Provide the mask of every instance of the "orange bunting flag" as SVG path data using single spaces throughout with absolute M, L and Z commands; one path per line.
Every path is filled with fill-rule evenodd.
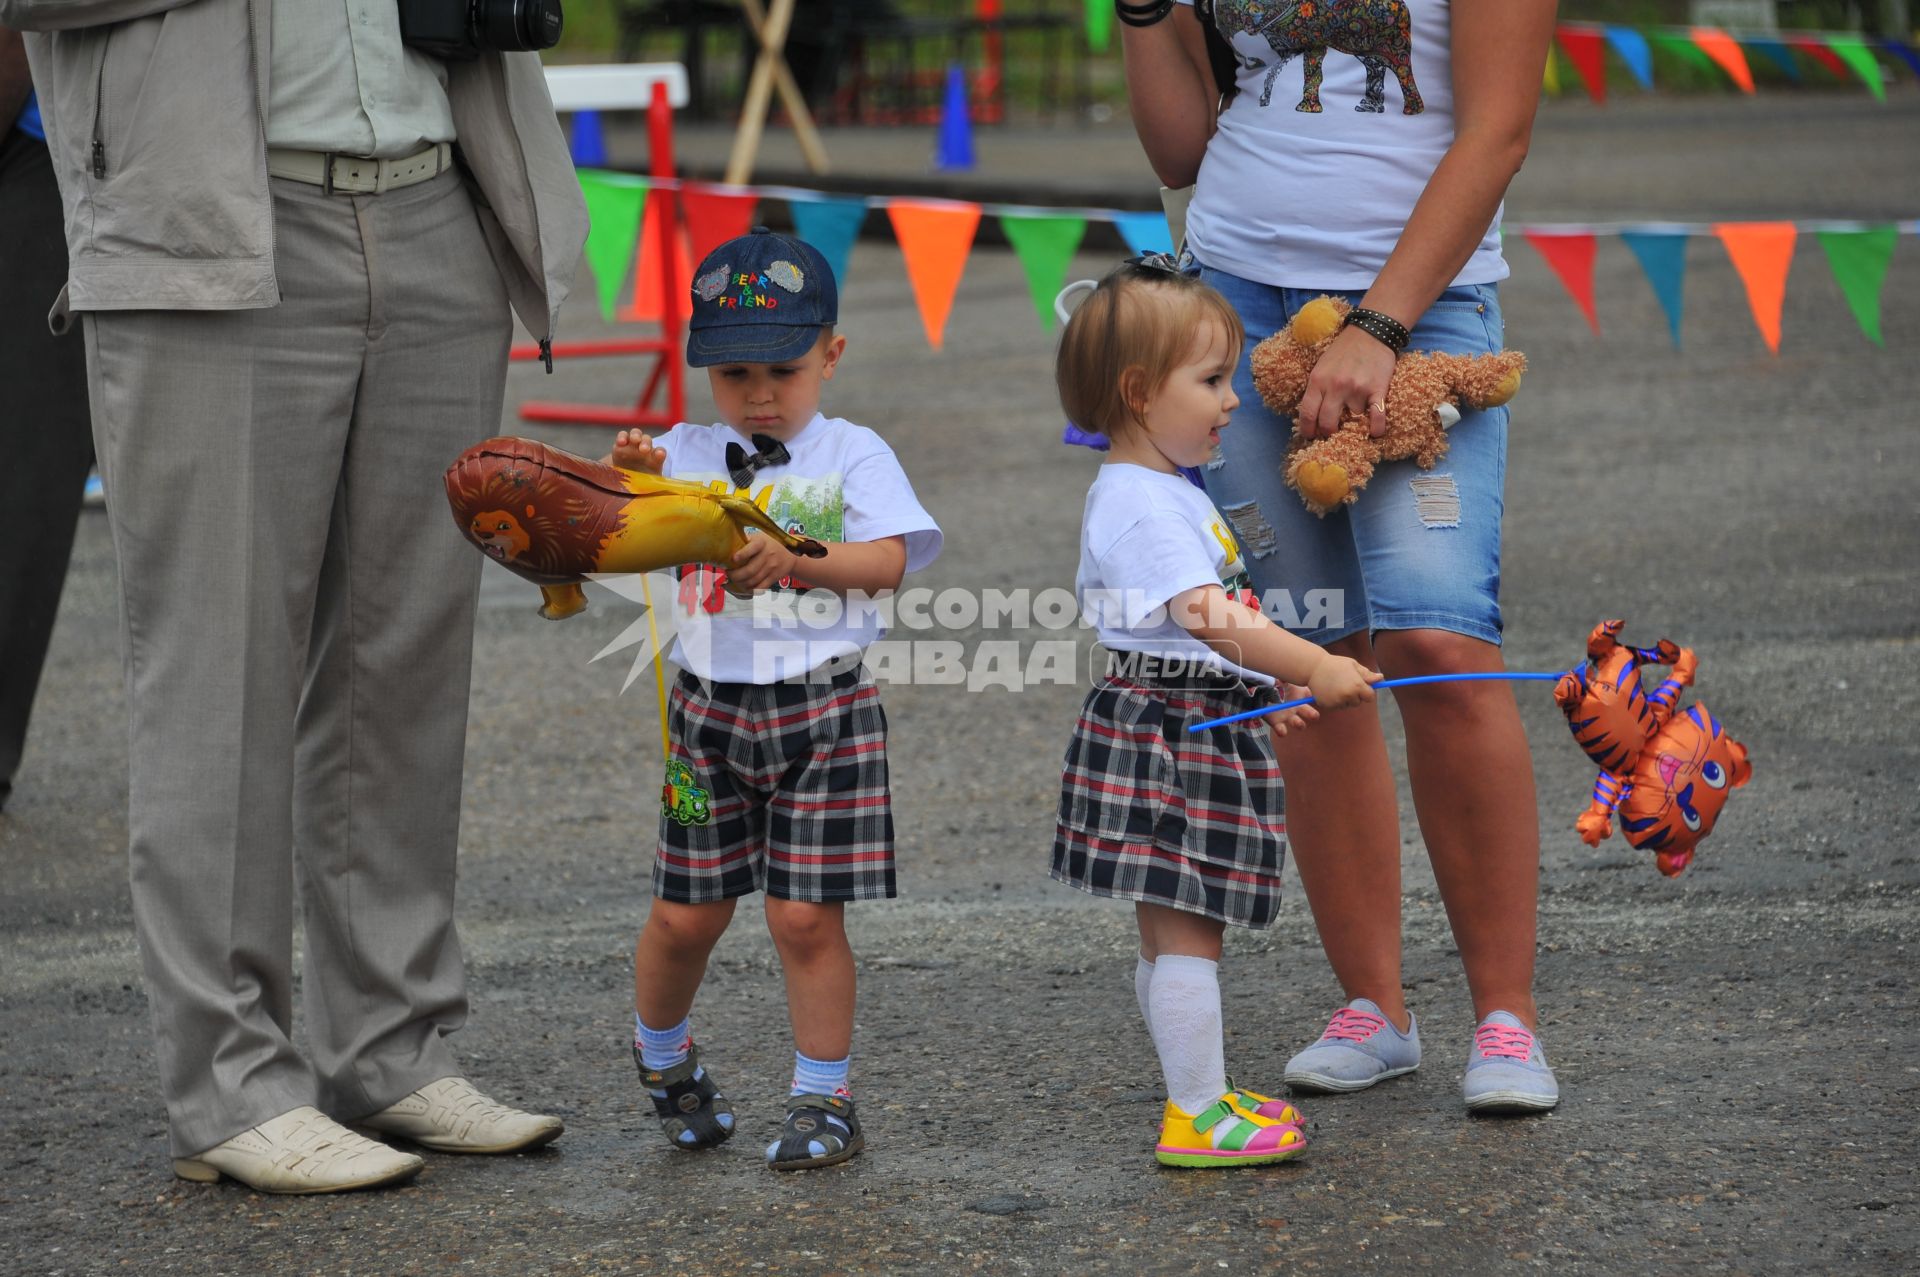
M 1749 95 L 1755 92 L 1754 82 L 1743 52 L 1737 42 L 1722 29 L 1706 27 L 1693 27 L 1689 34 L 1694 43 L 1728 74 L 1737 86 Z
M 1597 244 L 1596 237 L 1593 233 L 1551 233 L 1526 230 L 1522 234 L 1541 254 L 1581 309 L 1594 333 L 1600 333 L 1594 296 L 1594 268 Z
M 667 283 L 663 266 L 661 223 L 663 212 L 672 218 L 674 227 L 675 269 L 671 283 L 682 321 L 690 319 L 692 311 L 691 291 L 692 265 L 685 232 L 677 215 L 678 200 L 673 192 L 656 191 L 647 203 L 640 235 L 633 301 L 621 318 L 637 322 L 656 322 L 663 319 L 665 312 L 662 302 L 663 286 Z
M 1714 232 L 1724 245 L 1745 287 L 1754 318 L 1770 351 L 1778 354 L 1785 287 L 1798 230 L 1792 222 L 1768 223 L 1723 223 L 1714 225 Z
M 947 201 L 893 200 L 888 205 L 888 213 L 905 261 L 909 279 L 929 342 L 936 351 L 942 347 L 945 326 L 983 210 L 977 204 Z
M 750 229 L 758 197 L 755 193 L 688 186 L 681 193 L 681 206 L 691 257 L 696 263 L 703 260 L 712 250 L 729 240 L 747 234 Z M 690 280 L 683 278 L 681 282 L 690 287 Z
M 1605 37 L 1602 29 L 1565 25 L 1556 27 L 1556 36 L 1562 49 L 1579 74 L 1592 100 L 1603 104 L 1606 99 L 1605 60 Z

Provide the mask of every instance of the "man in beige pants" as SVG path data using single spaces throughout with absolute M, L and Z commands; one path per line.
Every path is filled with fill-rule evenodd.
M 490 52 L 444 63 L 402 45 L 391 0 L 0 0 L 0 23 L 24 29 L 66 214 L 71 270 L 53 322 L 83 316 L 94 426 L 120 572 L 129 706 L 131 887 L 178 1175 L 208 1182 L 227 1174 L 265 1192 L 331 1192 L 410 1179 L 422 1160 L 344 1129 L 343 1120 L 441 1152 L 500 1153 L 547 1144 L 562 1124 L 490 1101 L 464 1079 L 442 1039 L 466 1017 L 462 959 L 452 917 L 463 748 L 478 563 L 446 516 L 440 474 L 463 446 L 494 431 L 501 409 L 512 305 L 545 344 L 577 263 L 585 214 L 535 54 Z M 291 1043 L 291 945 L 296 864 L 305 926 L 306 1055 Z

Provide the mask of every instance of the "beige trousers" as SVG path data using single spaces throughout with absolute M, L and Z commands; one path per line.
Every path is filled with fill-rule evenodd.
M 464 1022 L 466 995 L 453 903 L 472 628 L 480 558 L 458 536 L 444 498 L 441 473 L 463 447 L 497 432 L 511 329 L 507 299 L 459 173 L 378 195 L 324 195 L 317 186 L 273 180 L 280 306 L 262 310 L 89 312 L 85 317 L 92 415 L 119 565 L 130 732 L 131 895 L 175 1156 L 195 1154 L 287 1109 L 311 1103 L 343 1120 L 374 1112 L 429 1081 L 460 1071 L 441 1039 Z M 304 925 L 305 1054 L 292 1041 L 292 944 L 296 870 Z

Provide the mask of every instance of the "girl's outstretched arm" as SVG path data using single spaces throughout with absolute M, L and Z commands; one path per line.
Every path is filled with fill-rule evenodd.
M 1304 685 L 1321 709 L 1339 709 L 1370 702 L 1375 698 L 1371 685 L 1383 676 L 1346 657 L 1337 656 L 1275 624 L 1260 611 L 1231 599 L 1220 586 L 1205 586 L 1183 591 L 1168 602 L 1169 615 L 1186 631 L 1217 654 L 1243 668 L 1260 671 L 1287 683 Z

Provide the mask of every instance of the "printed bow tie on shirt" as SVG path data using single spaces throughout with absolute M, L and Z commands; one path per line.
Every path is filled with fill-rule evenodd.
M 783 442 L 763 434 L 753 434 L 751 439 L 757 451 L 750 456 L 738 443 L 728 442 L 725 452 L 725 459 L 730 477 L 737 487 L 745 488 L 750 485 L 756 472 L 765 467 L 784 465 L 790 462 L 791 456 Z

